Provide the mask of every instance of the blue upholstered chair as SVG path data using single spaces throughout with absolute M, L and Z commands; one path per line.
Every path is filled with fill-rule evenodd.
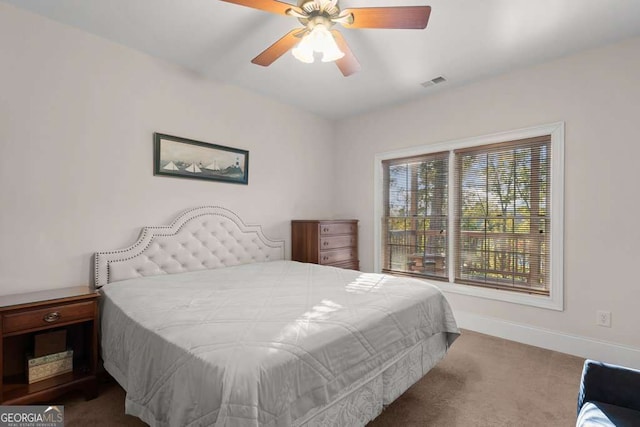
M 621 427 L 640 426 L 640 370 L 631 369 L 589 360 L 585 360 L 578 399 L 578 413 L 577 426 L 612 426 Z

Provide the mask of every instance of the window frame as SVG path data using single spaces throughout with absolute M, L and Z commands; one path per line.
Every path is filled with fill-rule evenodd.
M 448 189 L 449 193 L 448 217 L 450 230 L 454 230 L 456 213 L 455 194 L 457 190 L 455 179 L 455 157 L 454 150 L 537 137 L 547 135 L 551 135 L 551 184 L 550 193 L 551 205 L 550 214 L 551 218 L 550 257 L 550 285 L 549 296 L 523 293 L 455 283 L 455 258 L 456 249 L 455 232 L 448 233 L 448 259 L 449 277 L 448 281 L 433 280 L 429 281 L 443 291 L 459 294 L 531 306 L 560 311 L 564 311 L 564 271 L 563 267 L 564 243 L 564 147 L 565 125 L 563 121 L 549 124 L 468 138 L 418 146 L 375 154 L 374 167 L 374 271 L 381 272 L 382 262 L 381 256 L 382 232 L 381 218 L 384 214 L 384 204 L 383 161 L 405 157 L 409 157 L 445 151 L 449 151 Z

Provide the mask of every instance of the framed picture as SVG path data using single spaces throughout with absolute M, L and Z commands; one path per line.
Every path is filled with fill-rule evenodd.
M 160 175 L 186 178 L 210 180 L 242 184 L 248 184 L 249 151 L 168 135 L 154 133 L 154 175 Z

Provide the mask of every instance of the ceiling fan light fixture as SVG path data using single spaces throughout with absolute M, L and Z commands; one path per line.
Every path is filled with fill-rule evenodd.
M 327 32 L 329 36 L 322 52 L 323 54 L 322 58 L 322 62 L 333 62 L 344 57 L 345 53 L 341 51 L 337 44 L 333 35 Z
M 305 35 L 295 48 L 292 49 L 292 53 L 295 58 L 304 63 L 314 63 L 314 51 L 309 35 Z
M 339 5 L 339 0 L 297 0 L 297 6 L 285 0 L 220 0 L 272 13 L 296 18 L 303 27 L 291 30 L 250 61 L 255 64 L 268 67 L 290 49 L 295 58 L 305 63 L 314 63 L 316 52 L 322 53 L 321 61 L 326 62 L 335 62 L 345 78 L 359 71 L 361 67 L 342 34 L 332 27 L 336 24 L 341 24 L 344 28 L 425 29 L 428 23 L 431 11 L 431 6 L 411 6 L 365 7 L 342 9 Z
M 304 63 L 314 63 L 314 52 L 318 52 L 322 53 L 322 62 L 333 62 L 345 56 L 345 53 L 340 50 L 333 36 L 329 31 L 326 26 L 322 24 L 318 24 L 313 27 L 309 34 L 305 35 L 295 48 L 291 51 L 294 57 Z

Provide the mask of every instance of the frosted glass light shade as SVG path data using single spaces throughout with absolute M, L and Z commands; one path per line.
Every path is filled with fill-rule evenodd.
M 339 48 L 333 36 L 325 25 L 319 24 L 314 27 L 309 34 L 305 35 L 296 47 L 292 51 L 293 56 L 302 62 L 309 63 L 314 63 L 314 52 L 319 52 L 323 54 L 322 59 L 323 62 L 331 62 L 341 58 L 345 55 Z
M 322 62 L 332 62 L 342 58 L 346 55 L 339 48 L 332 35 L 331 37 L 332 44 L 330 42 L 323 52 Z
M 313 47 L 308 35 L 306 35 L 298 44 L 292 51 L 293 56 L 300 61 L 304 63 L 314 63 L 314 58 Z

